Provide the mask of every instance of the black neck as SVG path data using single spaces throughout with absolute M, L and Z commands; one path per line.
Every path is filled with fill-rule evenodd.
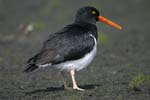
M 76 22 L 74 23 L 80 26 L 88 32 L 88 33 L 93 35 L 96 39 L 97 41 L 98 36 L 97 32 L 97 28 L 95 24 L 87 23 L 88 22 L 83 22 L 79 21 L 81 22 Z

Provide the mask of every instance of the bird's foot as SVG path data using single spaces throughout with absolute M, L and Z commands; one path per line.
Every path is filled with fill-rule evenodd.
M 86 90 L 78 87 L 73 87 L 74 90 L 84 91 Z

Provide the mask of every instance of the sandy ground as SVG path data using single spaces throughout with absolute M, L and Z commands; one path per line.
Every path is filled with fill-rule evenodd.
M 94 5 L 100 9 L 102 9 L 103 15 L 107 16 L 122 25 L 123 30 L 117 30 L 105 25 L 99 24 L 98 23 L 99 31 L 103 33 L 106 39 L 105 39 L 99 43 L 98 48 L 98 52 L 96 57 L 92 64 L 85 69 L 76 73 L 76 78 L 79 85 L 87 90 L 83 92 L 79 91 L 67 91 L 63 90 L 62 86 L 62 82 L 58 74 L 56 75 L 57 72 L 53 70 L 48 68 L 44 69 L 40 69 L 32 73 L 28 74 L 22 72 L 24 68 L 24 64 L 27 59 L 32 55 L 36 53 L 40 48 L 43 41 L 47 37 L 49 32 L 45 32 L 41 34 L 41 32 L 34 32 L 30 36 L 26 37 L 22 35 L 9 35 L 1 34 L 0 47 L 0 100 L 150 100 L 150 87 L 146 87 L 148 91 L 136 91 L 129 89 L 129 83 L 132 78 L 138 74 L 142 73 L 150 75 L 150 13 L 149 0 L 114 0 L 110 1 L 108 0 L 99 2 L 101 1 L 96 1 L 91 5 Z M 66 74 L 67 79 L 69 84 L 71 85 L 70 75 Z M 82 6 L 87 4 L 89 5 L 91 3 L 83 2 L 79 5 Z M 72 10 L 68 10 L 73 12 L 78 6 L 74 7 L 72 3 L 71 5 L 75 8 Z M 67 7 L 62 9 L 67 9 L 63 12 L 68 12 Z M 66 21 L 63 24 L 70 23 Z M 54 29 L 61 29 L 58 27 Z M 97 6 L 100 5 L 100 7 Z

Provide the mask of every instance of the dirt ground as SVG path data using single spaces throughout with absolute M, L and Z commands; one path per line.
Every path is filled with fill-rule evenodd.
M 146 86 L 143 90 L 129 89 L 129 82 L 136 76 L 142 73 L 150 76 L 150 5 L 149 7 L 150 1 L 146 0 L 102 0 L 82 1 L 64 0 L 64 2 L 57 0 L 49 5 L 55 5 L 55 9 L 49 10 L 52 12 L 46 17 L 40 16 L 39 13 L 35 12 L 36 6 L 29 8 L 34 10 L 29 12 L 25 12 L 26 9 L 28 9 L 29 4 L 35 4 L 29 0 L 22 4 L 28 6 L 23 10 L 22 6 L 16 3 L 19 0 L 14 0 L 11 7 L 13 7 L 5 10 L 9 11 L 5 14 L 11 15 L 11 17 L 0 17 L 0 24 L 1 28 L 0 39 L 0 100 L 150 100 L 150 87 Z M 102 34 L 100 38 L 101 39 L 98 45 L 98 50 L 97 55 L 94 61 L 87 68 L 80 71 L 76 73 L 76 79 L 80 87 L 85 88 L 87 91 L 69 91 L 63 90 L 62 82 L 57 71 L 50 69 L 51 68 L 40 69 L 32 73 L 24 73 L 23 71 L 26 60 L 33 55 L 39 50 L 41 46 L 43 41 L 47 38 L 48 34 L 52 33 L 59 29 L 63 26 L 67 24 L 72 22 L 76 10 L 80 7 L 87 5 L 91 5 L 101 10 L 101 14 L 123 26 L 123 30 L 117 30 L 110 27 L 101 23 L 97 23 L 97 27 L 99 28 L 99 32 Z M 18 23 L 24 22 L 24 16 L 31 18 L 29 19 L 35 21 L 39 20 L 46 24 L 41 28 L 36 30 L 32 32 L 27 36 L 21 33 L 22 32 L 18 33 L 17 28 Z M 35 0 L 34 2 L 45 6 L 47 0 Z M 10 12 L 18 11 L 19 6 L 22 14 L 22 18 L 18 18 L 19 14 Z M 66 76 L 69 84 L 71 85 L 70 75 L 67 72 Z M 48 13 L 44 10 L 48 7 L 45 7 L 43 12 L 41 9 L 36 10 L 43 14 Z M 8 6 L 7 0 L 3 3 Z M 39 18 L 35 18 L 36 13 Z M 35 15 L 31 15 L 33 11 Z M 17 6 L 14 7 L 15 3 Z M 3 11 L 1 9 L 0 13 Z M 60 10 L 64 10 L 63 12 Z

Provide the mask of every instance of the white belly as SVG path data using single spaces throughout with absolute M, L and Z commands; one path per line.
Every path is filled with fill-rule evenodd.
M 78 71 L 86 67 L 90 64 L 94 57 L 95 57 L 97 48 L 97 44 L 96 40 L 94 36 L 90 34 L 91 38 L 92 36 L 95 42 L 95 44 L 93 50 L 87 54 L 83 57 L 77 60 L 67 61 L 63 63 L 55 65 L 54 67 L 58 68 L 57 69 L 70 71 L 70 70 L 74 69 L 74 70 Z

